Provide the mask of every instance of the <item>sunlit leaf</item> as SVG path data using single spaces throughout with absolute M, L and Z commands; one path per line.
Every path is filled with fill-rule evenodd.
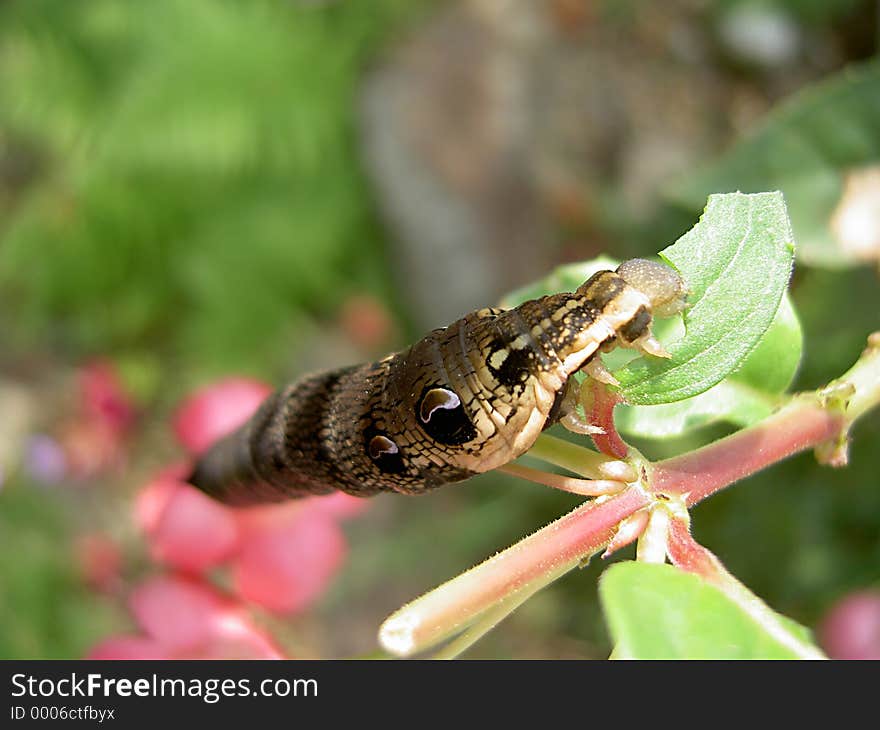
M 644 405 L 675 402 L 704 392 L 738 369 L 755 348 L 770 326 L 778 310 L 790 276 L 794 243 L 782 195 L 778 193 L 746 194 L 711 195 L 703 217 L 695 227 L 660 254 L 682 273 L 690 289 L 689 308 L 684 315 L 686 333 L 679 341 L 664 344 L 673 357 L 666 359 L 641 357 L 614 373 L 621 384 L 621 393 L 629 403 Z
M 790 638 L 790 644 L 786 645 L 770 634 L 752 617 L 715 587 L 696 576 L 669 565 L 627 562 L 615 565 L 604 572 L 599 585 L 599 594 L 604 614 L 616 647 L 615 656 L 623 658 L 652 659 L 799 659 L 799 654 L 792 650 L 791 645 L 805 645 L 812 648 L 808 631 L 789 619 L 779 616 Z
M 633 435 L 652 438 L 673 437 L 716 421 L 725 421 L 738 426 L 747 426 L 769 416 L 778 404 L 777 395 L 785 391 L 796 374 L 802 351 L 802 334 L 800 323 L 786 294 L 770 327 L 755 350 L 748 356 L 739 370 L 705 392 L 679 402 L 649 406 L 619 405 L 615 415 L 616 425 L 620 431 Z
M 743 426 L 767 416 L 777 404 L 776 396 L 787 388 L 796 373 L 802 350 L 802 331 L 788 297 L 783 295 L 791 264 L 791 234 L 788 228 L 784 203 L 778 194 L 714 196 L 702 220 L 688 235 L 662 253 L 685 275 L 691 289 L 686 332 L 674 318 L 655 322 L 657 337 L 675 354 L 672 362 L 643 357 L 633 362 L 633 351 L 619 349 L 604 358 L 624 384 L 624 394 L 630 402 L 650 405 L 620 406 L 617 423 L 623 432 L 650 437 L 670 437 L 720 419 Z M 598 270 L 616 268 L 618 262 L 605 256 L 589 261 L 560 267 L 546 277 L 506 296 L 501 305 L 511 307 L 529 299 L 560 291 L 572 291 Z

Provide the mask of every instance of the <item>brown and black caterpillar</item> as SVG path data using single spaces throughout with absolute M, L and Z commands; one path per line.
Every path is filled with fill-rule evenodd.
M 376 362 L 310 375 L 272 394 L 242 428 L 216 443 L 198 462 L 189 481 L 211 496 L 230 504 L 251 504 L 342 491 L 361 497 L 387 491 L 416 494 L 504 465 L 528 451 L 543 429 L 572 414 L 572 375 L 582 369 L 600 379 L 609 377 L 597 355 L 620 344 L 657 356 L 668 356 L 651 333 L 652 316 L 668 316 L 683 310 L 686 287 L 678 273 L 666 265 L 636 258 L 620 265 L 616 271 L 599 271 L 574 292 L 533 299 L 509 310 L 483 309 L 469 314 L 445 328 L 435 330 L 409 348 Z

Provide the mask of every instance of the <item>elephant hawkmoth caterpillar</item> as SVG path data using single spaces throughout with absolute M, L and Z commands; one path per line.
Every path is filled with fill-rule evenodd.
M 473 312 L 444 328 L 436 329 L 410 347 L 374 362 L 306 376 L 272 394 L 244 426 L 216 443 L 199 460 L 189 481 L 206 493 L 228 504 L 250 504 L 342 491 L 361 497 L 387 491 L 416 494 L 504 465 L 528 451 L 542 431 L 571 412 L 573 374 L 583 369 L 600 377 L 605 372 L 597 355 L 616 346 L 633 347 L 658 357 L 667 355 L 651 333 L 652 316 L 670 316 L 685 308 L 686 285 L 678 273 L 663 264 L 635 258 L 620 265 L 616 271 L 599 271 L 573 292 L 541 297 L 506 310 L 489 308 Z

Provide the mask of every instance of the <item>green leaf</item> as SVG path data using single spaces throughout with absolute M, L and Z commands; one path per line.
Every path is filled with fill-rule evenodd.
M 793 238 L 782 195 L 778 192 L 749 195 L 736 193 L 710 196 L 704 215 L 693 229 L 660 254 L 681 272 L 690 288 L 689 307 L 684 316 L 686 334 L 678 341 L 664 344 L 673 356 L 669 359 L 639 357 L 614 373 L 621 384 L 621 394 L 630 404 L 649 405 L 675 402 L 704 392 L 738 369 L 755 349 L 775 318 L 790 276 L 794 249 Z
M 619 367 L 616 376 L 626 384 L 625 394 L 631 403 L 654 404 L 636 407 L 626 406 L 619 409 L 619 426 L 624 432 L 649 437 L 667 437 L 720 419 L 744 426 L 768 416 L 795 375 L 802 351 L 802 332 L 790 302 L 783 294 L 791 266 L 790 234 L 781 195 L 771 194 L 714 196 L 703 219 L 693 231 L 661 253 L 683 273 L 692 290 L 686 319 L 688 327 L 683 337 L 675 320 L 659 320 L 654 327 L 660 340 L 677 355 L 669 362 L 646 357 L 633 362 L 633 351 L 618 350 L 605 356 L 608 367 Z M 548 276 L 507 295 L 500 304 L 508 308 L 550 293 L 574 290 L 596 271 L 616 268 L 618 261 L 602 256 L 590 261 L 559 267 Z M 729 264 L 724 281 L 705 295 L 707 288 Z M 657 393 L 651 391 L 651 377 L 659 377 Z M 756 227 L 746 231 L 753 215 Z M 718 383 L 730 372 L 730 381 Z M 659 376 L 671 368 L 673 375 Z M 670 384 L 685 389 L 674 391 Z M 775 259 L 775 267 L 766 266 Z
M 787 293 L 770 327 L 758 346 L 747 358 L 740 369 L 707 391 L 691 398 L 673 403 L 645 406 L 620 405 L 616 411 L 615 421 L 619 431 L 632 435 L 650 438 L 666 438 L 680 435 L 713 422 L 724 421 L 743 427 L 759 421 L 769 416 L 779 403 L 778 395 L 787 389 L 797 371 L 802 351 L 803 337 L 800 325 Z
M 787 291 L 781 302 L 773 321 L 757 347 L 730 377 L 735 381 L 767 393 L 784 393 L 794 380 L 801 360 L 803 345 L 803 332 Z
M 636 406 L 620 405 L 615 412 L 615 424 L 620 432 L 639 437 L 659 439 L 676 437 L 713 423 L 723 421 L 742 427 L 755 423 L 771 415 L 778 401 L 770 395 L 747 387 L 731 379 L 726 379 L 707 391 L 684 401 L 648 406 Z
M 604 614 L 615 646 L 615 656 L 642 659 L 789 659 L 816 652 L 808 630 L 787 618 L 777 615 L 787 636 L 786 642 L 769 633 L 761 624 L 718 589 L 696 576 L 669 565 L 628 562 L 617 564 L 605 571 L 599 583 L 599 594 Z M 804 653 L 798 653 L 794 647 L 805 647 Z
M 311 316 L 329 316 L 352 290 L 391 289 L 382 240 L 365 177 L 356 162 L 353 98 L 366 60 L 423 3 L 386 0 L 364 4 L 257 3 L 93 0 L 85 4 L 35 0 L 27 3 L 0 3 L 0 158 L 12 151 L 22 176 L 7 207 L 5 187 L 0 182 L 0 229 L 0 313 L 10 312 L 7 329 L 22 347 L 44 347 L 47 338 L 65 352 L 173 351 L 181 372 L 177 387 L 196 373 L 242 370 L 266 376 L 289 368 L 291 350 L 307 345 L 298 327 Z
M 813 265 L 836 267 L 858 264 L 858 259 L 840 247 L 832 232 L 830 222 L 842 194 L 847 173 L 880 161 L 880 62 L 875 61 L 845 71 L 787 101 L 750 136 L 742 141 L 705 170 L 687 177 L 668 188 L 667 195 L 672 201 L 696 210 L 710 192 L 738 190 L 748 192 L 778 189 L 785 194 L 798 244 L 798 259 Z

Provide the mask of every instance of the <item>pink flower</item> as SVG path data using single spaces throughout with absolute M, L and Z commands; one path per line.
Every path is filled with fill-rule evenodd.
M 211 499 L 184 481 L 192 465 L 182 464 L 163 469 L 139 492 L 134 505 L 134 518 L 147 537 L 152 558 L 177 571 L 177 575 L 152 578 L 140 585 L 130 597 L 130 607 L 141 633 L 111 637 L 92 649 L 90 658 L 278 658 L 282 655 L 267 635 L 253 626 L 242 599 L 274 612 L 289 614 L 304 610 L 321 596 L 343 563 L 347 546 L 338 521 L 362 512 L 367 502 L 342 494 L 291 501 L 283 504 L 235 510 Z M 194 456 L 243 423 L 271 391 L 266 385 L 246 379 L 230 379 L 204 389 L 183 404 L 174 418 L 174 428 L 183 446 Z M 237 598 L 223 595 L 198 577 L 208 569 L 227 566 Z
M 133 423 L 135 416 L 135 408 L 119 377 L 117 370 L 111 362 L 104 360 L 96 360 L 83 367 L 79 374 L 79 384 L 81 407 L 86 417 L 104 422 L 118 432 L 126 431 Z
M 837 659 L 880 659 L 880 590 L 866 590 L 848 595 L 834 605 L 827 613 L 820 627 L 819 634 L 823 645 L 830 657 Z
M 292 613 L 302 611 L 322 595 L 343 563 L 347 548 L 344 536 L 331 513 L 323 511 L 318 498 L 299 505 L 263 508 L 244 513 L 241 517 L 243 532 L 241 547 L 232 562 L 235 591 L 242 597 L 275 612 Z
M 95 659 L 117 659 L 280 658 L 284 656 L 267 635 L 254 626 L 243 607 L 204 583 L 178 576 L 159 576 L 146 580 L 130 596 L 129 607 L 141 631 L 137 634 L 116 636 L 105 640 L 92 649 L 87 658 Z
M 101 533 L 91 533 L 81 535 L 74 541 L 74 556 L 84 582 L 93 589 L 104 592 L 109 592 L 119 584 L 121 576 L 122 557 L 119 548 L 115 542 L 106 535 Z
M 243 598 L 275 612 L 292 613 L 303 611 L 324 592 L 343 563 L 347 548 L 338 520 L 361 511 L 364 500 L 348 497 L 341 499 L 335 496 L 310 498 L 278 505 L 245 509 L 231 509 L 211 499 L 177 477 L 178 470 L 167 470 L 145 486 L 135 501 L 135 519 L 147 535 L 152 559 L 182 572 L 197 574 L 227 562 L 232 570 L 235 591 Z
M 237 377 L 223 380 L 200 390 L 186 400 L 177 411 L 173 419 L 173 428 L 181 444 L 193 455 L 198 455 L 205 451 L 215 441 L 233 431 L 250 417 L 262 402 L 272 391 L 272 387 L 255 380 Z
M 147 535 L 151 556 L 157 561 L 189 573 L 200 573 L 223 562 L 235 552 L 239 543 L 239 531 L 237 521 L 230 510 L 181 480 L 182 469 L 170 469 L 159 475 L 144 488 L 135 500 L 135 518 Z
M 119 468 L 124 464 L 131 430 L 136 414 L 134 403 L 124 388 L 114 367 L 109 361 L 99 360 L 86 365 L 77 372 L 77 397 L 74 410 L 61 420 L 60 424 L 49 437 L 36 437 L 33 442 L 34 449 L 28 464 L 33 474 L 41 481 L 51 483 L 67 478 L 86 480 Z
M 153 532 L 172 494 L 182 482 L 188 470 L 186 464 L 178 464 L 167 467 L 159 472 L 155 477 L 142 488 L 135 499 L 134 508 L 135 520 L 139 527 L 149 535 Z

